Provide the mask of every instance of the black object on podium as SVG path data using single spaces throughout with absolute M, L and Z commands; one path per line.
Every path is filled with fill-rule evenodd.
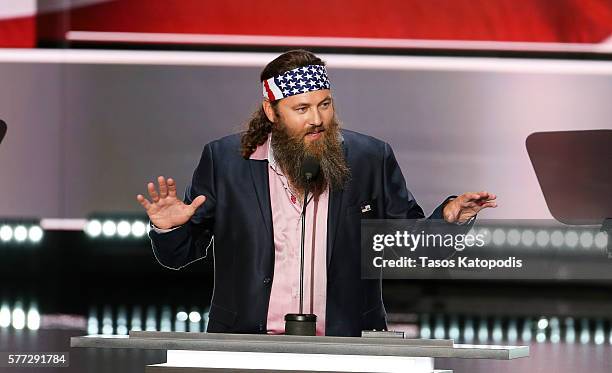
M 612 259 L 612 130 L 585 130 L 577 131 L 541 132 L 532 134 L 527 137 L 526 146 L 549 210 L 555 219 L 567 225 L 601 225 L 601 230 L 608 233 L 608 257 Z
M 306 210 L 308 202 L 309 184 L 318 178 L 320 170 L 320 165 L 318 160 L 312 156 L 308 156 L 303 160 L 302 169 L 302 176 L 306 182 L 307 187 L 304 192 L 304 198 L 302 213 L 301 245 L 300 258 L 300 278 L 299 301 L 299 313 L 295 314 L 285 314 L 285 335 L 292 335 L 312 336 L 316 335 L 316 322 L 317 316 L 313 314 L 303 314 L 303 300 L 304 296 L 303 292 L 304 270 L 304 251 L 305 229 Z
M 1 143 L 7 131 L 7 127 L 6 123 L 2 120 L 0 120 L 0 143 Z

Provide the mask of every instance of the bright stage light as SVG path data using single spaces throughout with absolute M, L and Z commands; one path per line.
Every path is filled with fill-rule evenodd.
M 580 245 L 584 248 L 589 248 L 593 245 L 594 239 L 592 232 L 587 231 L 583 231 L 585 232 L 582 232 L 579 239 L 580 243 Z
M 511 343 L 515 343 L 518 339 L 518 335 L 517 324 L 516 320 L 513 319 L 509 321 L 508 325 L 507 336 L 507 340 Z
M 492 235 L 491 231 L 487 228 L 481 228 L 479 231 L 479 233 L 482 237 L 485 245 L 489 245 L 491 243 L 492 239 Z
M 609 239 L 608 234 L 605 232 L 598 232 L 595 236 L 595 244 L 598 248 L 602 249 L 606 247 Z
M 536 241 L 536 237 L 535 233 L 531 230 L 526 230 L 522 232 L 521 237 L 521 244 L 527 247 L 531 247 L 534 243 Z
M 551 332 L 550 335 L 550 341 L 555 344 L 560 342 L 561 338 L 560 326 L 559 319 L 556 317 L 552 317 L 550 320 L 549 324 Z
M 112 335 L 113 333 L 113 326 L 112 311 L 111 306 L 108 305 L 104 307 L 102 315 L 102 334 L 107 335 Z
M 558 230 L 556 230 L 551 234 L 550 239 L 551 243 L 553 246 L 558 248 L 562 246 L 564 242 L 564 236 L 562 232 Z
M 481 320 L 479 323 L 478 334 L 478 338 L 480 342 L 487 342 L 489 338 L 489 331 L 486 320 Z
M 587 319 L 583 318 L 580 323 L 580 330 L 581 328 L 580 335 L 580 343 L 583 344 L 587 344 L 589 343 L 591 339 L 591 335 L 589 327 L 589 323 Z
M 87 235 L 93 238 L 99 237 L 102 232 L 102 225 L 100 221 L 98 220 L 92 220 L 87 223 L 87 225 L 85 231 Z
M 115 222 L 114 222 L 110 220 L 106 220 L 102 225 L 102 231 L 103 235 L 107 237 L 111 237 L 115 235 L 117 230 L 117 226 L 116 226 Z
M 99 321 L 96 316 L 92 316 L 90 315 L 88 319 L 87 326 L 87 333 L 90 335 L 97 335 L 99 332 Z
M 0 240 L 4 242 L 7 242 L 11 240 L 13 236 L 13 230 L 10 226 L 6 225 L 2 225 L 0 228 Z
M 579 241 L 579 238 L 578 233 L 572 230 L 570 230 L 565 233 L 565 243 L 568 247 L 572 248 L 576 247 Z
M 161 314 L 160 327 L 160 331 L 164 332 L 168 332 L 172 331 L 171 312 L 171 310 L 169 306 L 163 306 L 162 309 Z
M 492 238 L 493 245 L 500 246 L 504 245 L 504 244 L 506 240 L 506 236 L 505 231 L 499 228 L 498 228 L 493 231 Z
M 117 312 L 116 327 L 116 334 L 121 335 L 127 335 L 128 333 L 127 322 L 127 312 L 125 306 L 120 306 Z
M 532 337 L 531 325 L 532 325 L 531 321 L 530 319 L 526 319 L 523 324 L 521 335 L 521 339 L 523 342 L 527 342 L 531 341 Z
M 181 311 L 177 313 L 176 318 L 179 321 L 183 322 L 187 320 L 188 318 L 188 314 L 186 312 L 182 311 Z
M 6 304 L 3 304 L 0 308 L 0 327 L 5 328 L 9 327 L 11 324 L 11 312 L 9 308 Z
M 14 329 L 20 330 L 24 328 L 26 323 L 26 317 L 25 313 L 20 305 L 18 305 L 13 309 L 12 314 L 12 324 Z
M 28 231 L 28 235 L 29 239 L 32 243 L 37 243 L 41 241 L 43 237 L 44 233 L 43 229 L 39 226 L 35 225 L 33 227 L 32 225 Z
M 475 332 L 473 322 L 470 318 L 465 321 L 464 332 L 464 342 L 469 343 L 473 341 L 475 336 Z
M 117 225 L 117 232 L 118 236 L 123 238 L 128 236 L 131 232 L 131 227 L 130 223 L 124 220 L 121 220 Z
M 450 320 L 449 330 L 448 334 L 450 339 L 457 340 L 459 339 L 460 335 L 459 324 L 458 320 L 456 316 L 452 316 Z
M 187 327 L 186 322 L 188 318 L 188 314 L 184 311 L 182 307 L 179 307 L 179 309 L 175 317 L 174 326 L 174 331 L 181 332 L 185 332 L 187 331 Z
M 90 335 L 97 335 L 99 332 L 99 321 L 97 315 L 97 313 L 95 307 L 91 307 L 89 312 L 87 324 L 87 333 Z
M 547 246 L 550 241 L 550 237 L 548 232 L 544 230 L 541 230 L 537 232 L 536 237 L 536 242 L 539 247 L 543 247 Z
M 516 229 L 512 229 L 508 231 L 507 238 L 508 244 L 511 246 L 517 246 L 521 241 L 521 233 Z
M 492 339 L 494 343 L 499 343 L 502 341 L 503 337 L 503 333 L 502 329 L 501 320 L 498 318 L 496 318 L 493 325 L 492 335 Z
M 146 231 L 146 225 L 141 221 L 136 221 L 132 223 L 131 230 L 133 236 L 137 238 L 143 237 L 147 232 Z
M 201 317 L 200 313 L 196 311 L 193 311 L 189 313 L 189 318 L 190 322 L 194 323 L 198 323 L 201 321 Z
M 23 242 L 27 239 L 28 233 L 27 229 L 24 225 L 20 225 L 14 228 L 14 239 L 18 242 Z
M 156 314 L 157 314 L 156 310 L 154 306 L 149 306 L 146 311 L 145 330 L 146 331 L 157 331 L 157 323 Z
M 420 330 L 420 338 L 426 339 L 430 339 L 431 338 L 431 334 L 432 332 L 429 323 L 429 319 L 428 315 L 424 315 L 421 317 Z
M 444 339 L 445 335 L 444 320 L 442 315 L 441 315 L 436 316 L 436 317 L 434 329 L 434 338 L 437 339 Z
M 38 311 L 35 307 L 31 307 L 33 308 L 30 308 L 27 314 L 27 328 L 31 330 L 38 330 L 40 327 L 40 322 L 41 320 L 40 315 Z
M 142 329 L 141 308 L 138 306 L 134 306 L 132 309 L 130 325 L 130 329 L 134 331 L 141 331 Z
M 603 322 L 600 320 L 596 321 L 596 325 L 593 339 L 595 344 L 600 345 L 604 343 L 605 341 L 605 336 L 603 326 Z
M 539 319 L 537 325 L 538 329 L 542 329 L 542 330 L 547 328 L 549 324 L 548 320 L 545 318 L 543 317 Z

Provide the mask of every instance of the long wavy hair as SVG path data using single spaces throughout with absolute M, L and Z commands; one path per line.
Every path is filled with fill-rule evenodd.
M 311 52 L 304 50 L 291 50 L 281 55 L 266 65 L 260 75 L 260 82 L 279 75 L 291 70 L 308 65 L 320 65 L 325 66 L 325 62 Z M 269 121 L 261 105 L 252 115 L 247 124 L 246 131 L 242 134 L 241 141 L 241 154 L 246 160 L 255 151 L 257 147 L 263 144 L 272 130 L 272 122 Z M 279 100 L 271 102 L 272 108 L 276 111 Z

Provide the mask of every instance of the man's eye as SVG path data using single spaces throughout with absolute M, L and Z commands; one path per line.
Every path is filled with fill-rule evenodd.
M 327 108 L 330 106 L 330 102 L 326 102 L 322 104 L 322 107 L 326 109 Z
M 299 107 L 301 108 L 297 108 L 296 111 L 298 111 L 300 113 L 305 113 L 307 109 L 306 107 Z

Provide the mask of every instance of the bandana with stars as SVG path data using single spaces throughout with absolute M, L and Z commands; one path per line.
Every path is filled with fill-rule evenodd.
M 269 100 L 273 101 L 295 95 L 317 90 L 330 89 L 330 84 L 325 66 L 319 65 L 309 65 L 294 69 L 275 77 L 262 81 L 263 89 L 263 97 Z

